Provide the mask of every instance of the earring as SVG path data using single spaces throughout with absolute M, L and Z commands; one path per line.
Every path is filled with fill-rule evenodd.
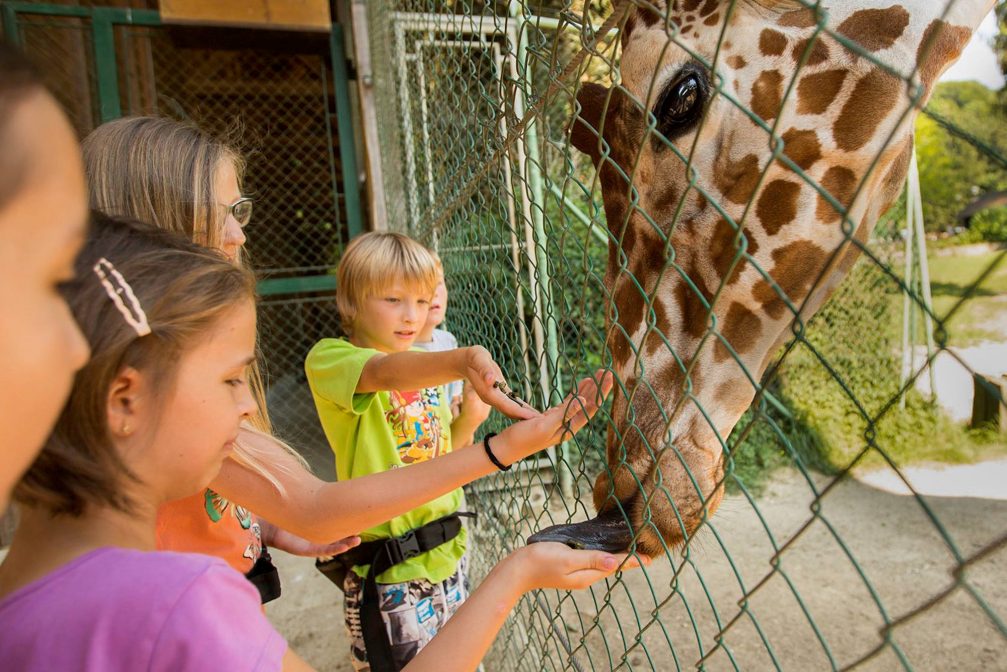
M 121 434 L 127 437 L 130 433 L 131 429 L 127 421 L 124 421 L 121 428 Z

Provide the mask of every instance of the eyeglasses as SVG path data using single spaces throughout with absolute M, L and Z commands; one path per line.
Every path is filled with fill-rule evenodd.
M 247 227 L 251 219 L 253 208 L 253 200 L 248 197 L 241 197 L 226 207 L 225 220 L 227 216 L 233 216 L 241 228 Z

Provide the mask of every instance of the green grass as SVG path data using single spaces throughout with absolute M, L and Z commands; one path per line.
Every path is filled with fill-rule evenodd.
M 948 333 L 948 345 L 955 347 L 964 347 L 988 340 L 1007 341 L 1007 263 L 1005 250 L 974 256 L 929 256 L 929 265 L 935 314 L 944 321 L 954 308 L 954 312 L 946 321 L 944 326 Z
M 899 466 L 922 462 L 971 463 L 989 457 L 1007 455 L 1007 438 L 989 431 L 973 431 L 949 418 L 943 410 L 913 389 L 906 391 L 904 408 L 899 405 L 903 296 L 896 282 L 869 263 L 862 263 L 809 325 L 806 342 L 799 344 L 789 355 L 771 390 L 793 412 L 790 418 L 769 407 L 750 411 L 746 418 L 756 417 L 756 423 L 745 441 L 735 447 L 730 470 L 745 486 L 758 490 L 769 473 L 782 464 L 798 464 L 833 474 L 852 466 L 881 466 L 887 458 Z M 1007 264 L 1002 251 L 975 256 L 933 256 L 929 258 L 936 316 L 946 318 L 954 305 L 966 298 L 945 323 L 948 347 L 966 347 L 985 340 L 1007 340 Z

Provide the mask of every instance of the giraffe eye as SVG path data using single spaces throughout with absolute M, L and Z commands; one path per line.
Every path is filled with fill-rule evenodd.
M 655 114 L 658 124 L 658 129 L 666 138 L 671 139 L 691 129 L 702 115 L 706 94 L 707 86 L 704 73 L 696 66 L 690 64 L 683 68 L 664 90 L 656 105 Z

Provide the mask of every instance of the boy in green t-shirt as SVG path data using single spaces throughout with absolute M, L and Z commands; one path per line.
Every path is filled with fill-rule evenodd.
M 412 351 L 413 343 L 424 324 L 439 276 L 436 260 L 424 246 L 398 233 L 362 234 L 346 249 L 338 269 L 337 304 L 348 339 L 321 339 L 309 353 L 304 366 L 321 423 L 336 458 L 336 474 L 341 481 L 424 461 L 452 451 L 451 435 L 472 436 L 484 414 L 462 412 L 453 420 L 443 385 L 459 378 L 466 378 L 482 399 L 512 417 L 532 417 L 536 412 L 515 402 L 493 385 L 504 378 L 487 351 L 478 347 L 431 353 Z M 346 623 L 351 637 L 351 659 L 356 669 L 369 668 L 364 632 L 376 614 L 373 603 L 378 603 L 390 651 L 386 651 L 400 668 L 413 658 L 466 599 L 468 591 L 465 573 L 466 531 L 455 524 L 453 537 L 413 557 L 405 557 L 373 578 L 377 594 L 368 614 L 364 596 L 370 561 L 354 566 L 344 581 Z M 438 526 L 437 521 L 456 513 L 463 499 L 460 488 L 361 534 L 364 543 L 401 537 L 414 530 Z M 373 619 L 368 637 L 372 647 L 375 643 Z

